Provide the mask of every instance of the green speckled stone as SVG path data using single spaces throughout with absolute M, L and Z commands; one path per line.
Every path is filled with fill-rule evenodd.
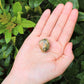
M 43 39 L 39 41 L 39 46 L 42 51 L 45 52 L 49 49 L 50 45 L 48 40 L 47 39 Z

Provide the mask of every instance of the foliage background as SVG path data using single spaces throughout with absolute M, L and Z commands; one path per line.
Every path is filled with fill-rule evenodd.
M 7 75 L 9 73 L 14 61 L 16 55 L 18 51 L 25 39 L 31 32 L 35 26 L 41 15 L 44 10 L 48 8 L 52 10 L 51 11 L 60 3 L 64 3 L 64 5 L 67 1 L 71 1 L 73 4 L 73 8 L 77 8 L 79 11 L 79 15 L 77 23 L 75 27 L 75 30 L 73 35 L 71 39 L 71 42 L 73 42 L 73 50 L 75 57 L 75 59 L 65 72 L 65 73 L 57 78 L 52 80 L 45 84 L 84 84 L 84 0 L 0 0 L 0 84 Z

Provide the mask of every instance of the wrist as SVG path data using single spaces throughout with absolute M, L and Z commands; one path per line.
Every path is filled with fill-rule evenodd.
M 1 84 L 43 84 L 39 82 L 37 82 L 36 80 L 29 78 L 31 77 L 27 78 L 29 77 L 24 77 L 23 75 L 19 73 L 19 74 L 13 72 L 13 73 L 10 72 L 9 74 L 4 80 Z

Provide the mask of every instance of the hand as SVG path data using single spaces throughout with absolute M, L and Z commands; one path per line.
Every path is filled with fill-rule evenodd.
M 10 73 L 3 83 L 4 84 L 8 77 L 9 78 L 13 80 L 7 84 L 10 84 L 41 84 L 46 82 L 54 78 L 59 76 L 59 75 L 63 74 L 63 73 L 67 68 L 73 60 L 74 58 L 72 51 L 72 43 L 69 42 L 70 39 L 72 35 L 74 28 L 75 25 L 77 20 L 78 14 L 78 10 L 76 9 L 72 9 L 72 7 L 73 7 L 71 2 L 67 2 L 65 6 L 63 4 L 59 4 L 54 10 L 51 15 L 49 9 L 45 10 L 41 17 L 32 33 L 27 38 L 24 42 L 17 55 L 12 69 Z M 49 50 L 46 52 L 42 52 L 40 48 L 39 47 L 39 41 L 45 38 L 46 38 L 49 40 L 50 46 Z M 6 81 L 6 84 L 8 83 Z

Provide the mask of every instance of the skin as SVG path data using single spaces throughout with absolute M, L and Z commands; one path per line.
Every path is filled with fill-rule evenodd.
M 74 30 L 75 25 L 77 20 L 78 14 L 78 10 L 76 9 L 72 9 L 73 6 L 71 2 L 67 2 L 65 5 L 65 7 L 63 4 L 59 4 L 54 10 L 51 14 L 50 9 L 45 10 L 37 24 L 32 33 L 27 37 L 19 51 L 15 59 L 12 69 L 9 74 L 2 83 L 3 84 L 42 84 L 47 82 L 48 81 L 52 80 L 52 79 L 57 77 L 61 75 L 67 68 L 71 63 L 73 61 L 74 57 L 72 50 L 72 43 L 69 42 L 70 39 Z M 46 52 L 42 52 L 40 48 L 39 49 L 39 44 L 38 44 L 41 39 L 45 39 L 44 38 L 48 39 L 50 44 L 50 47 L 48 51 Z

